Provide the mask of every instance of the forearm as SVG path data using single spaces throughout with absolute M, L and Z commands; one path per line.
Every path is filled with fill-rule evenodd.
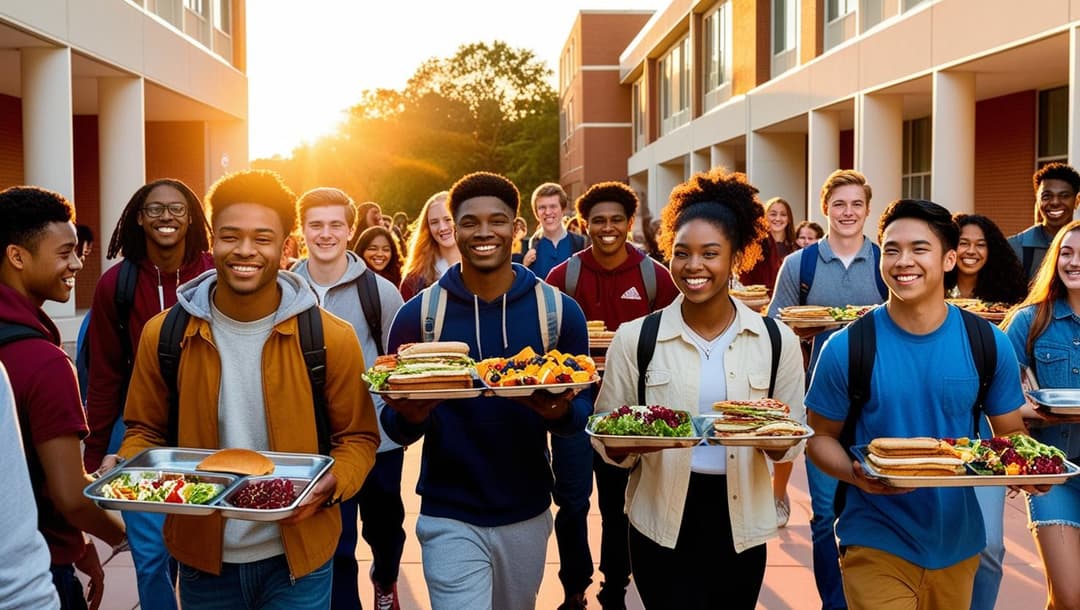
M 816 467 L 832 477 L 850 484 L 854 484 L 854 474 L 852 464 L 852 459 L 836 438 L 822 435 L 816 435 L 807 441 L 807 456 Z
M 111 545 L 115 546 L 121 543 L 125 536 L 125 529 L 121 519 L 103 510 L 80 493 L 79 499 L 73 502 L 61 512 L 66 521 L 73 526 L 102 540 Z

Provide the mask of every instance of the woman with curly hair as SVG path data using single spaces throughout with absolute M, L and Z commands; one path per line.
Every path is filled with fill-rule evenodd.
M 439 279 L 448 268 L 460 261 L 460 253 L 457 248 L 453 221 L 446 204 L 448 192 L 442 191 L 431 196 L 425 203 L 412 227 L 407 256 L 402 273 L 404 277 L 400 285 L 400 291 L 404 300 L 408 300 Z
M 396 286 L 400 285 L 401 281 L 402 256 L 396 241 L 390 231 L 383 227 L 370 227 L 362 232 L 357 242 L 357 249 L 367 266 Z
M 762 206 L 744 175 L 717 169 L 696 175 L 674 189 L 662 214 L 659 244 L 669 259 L 672 277 L 681 294 L 666 308 L 618 327 L 607 354 L 607 369 L 594 410 L 604 414 L 625 405 L 663 405 L 690 410 L 694 415 L 713 412 L 712 405 L 717 401 L 762 399 L 770 395 L 790 406 L 792 418 L 803 420 L 804 375 L 798 337 L 785 325 L 762 317 L 728 294 L 729 279 L 758 260 L 762 240 L 768 236 Z M 631 469 L 626 501 L 632 574 L 645 608 L 712 608 L 717 602 L 715 587 L 687 586 L 686 575 L 700 571 L 702 557 L 708 557 L 710 566 L 724 576 L 723 587 L 727 607 L 754 609 L 766 567 L 766 541 L 778 533 L 768 461 L 792 461 L 804 450 L 801 443 L 786 451 L 765 451 L 754 448 L 704 445 L 659 451 L 599 449 L 607 462 Z M 647 323 L 657 323 L 654 354 L 644 370 L 639 370 L 637 360 L 638 342 L 650 342 L 650 336 L 642 336 Z M 781 341 L 775 381 L 770 389 L 772 348 L 768 324 L 775 324 Z
M 961 230 L 956 268 L 945 276 L 945 285 L 948 296 L 954 298 L 976 298 L 988 302 L 1015 304 L 1024 299 L 1027 294 L 1027 281 L 1021 262 L 998 226 L 987 216 L 961 213 L 953 216 Z

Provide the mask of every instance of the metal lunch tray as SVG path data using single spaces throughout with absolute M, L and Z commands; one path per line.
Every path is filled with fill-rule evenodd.
M 990 475 L 976 474 L 970 464 L 965 464 L 965 468 L 969 474 L 934 476 L 901 476 L 881 474 L 868 459 L 868 445 L 852 447 L 852 451 L 862 464 L 863 469 L 869 477 L 877 478 L 894 487 L 911 488 L 995 486 L 1030 485 L 1051 485 L 1064 483 L 1070 478 L 1080 473 L 1080 467 L 1066 460 L 1064 464 L 1066 469 L 1065 473 L 1049 475 Z
M 213 504 L 222 498 L 235 484 L 240 477 L 234 474 L 198 471 L 191 468 L 157 467 L 131 467 L 126 465 L 115 469 L 95 481 L 84 489 L 84 494 L 103 508 L 114 510 L 125 510 L 198 516 L 210 515 L 217 510 Z M 103 495 L 102 489 L 123 474 L 160 473 L 195 475 L 203 482 L 223 485 L 223 489 L 208 504 L 185 504 L 108 498 Z
M 1039 389 L 1026 391 L 1027 395 L 1037 404 L 1046 408 L 1053 413 L 1068 415 L 1080 415 L 1080 389 Z
M 486 391 L 486 387 L 475 386 L 471 388 L 457 388 L 414 390 L 380 390 L 368 389 L 372 394 L 379 395 L 387 398 L 412 400 L 435 399 L 443 400 L 475 398 L 480 396 Z
M 589 381 L 554 384 L 520 385 L 518 386 L 492 386 L 481 380 L 485 387 L 485 395 L 511 398 L 529 396 L 540 390 L 545 390 L 555 394 L 572 389 L 581 389 L 586 388 L 598 382 L 600 378 L 598 374 L 594 374 Z
M 606 447 L 617 449 L 656 449 L 691 448 L 700 444 L 703 438 L 700 418 L 691 416 L 691 421 L 694 432 L 694 436 L 684 437 L 644 436 L 599 434 L 594 431 L 594 427 L 597 421 L 607 415 L 607 413 L 590 415 L 586 428 L 586 433 L 591 437 L 596 439 Z
M 767 436 L 763 435 L 743 434 L 720 436 L 713 434 L 712 423 L 719 415 L 704 415 L 699 417 L 703 420 L 702 427 L 704 438 L 710 444 L 737 447 L 749 447 L 770 450 L 779 450 L 791 448 L 797 444 L 814 436 L 814 432 L 808 425 L 799 423 L 807 430 L 807 434 L 799 435 Z

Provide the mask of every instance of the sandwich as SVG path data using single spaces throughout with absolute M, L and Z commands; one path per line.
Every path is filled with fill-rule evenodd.
M 963 454 L 948 443 L 938 439 L 926 437 L 905 438 L 883 437 L 874 439 L 869 446 L 868 462 L 881 474 L 891 476 L 951 476 L 965 473 Z
M 763 298 L 767 296 L 767 287 L 764 285 L 756 284 L 754 285 L 747 285 L 740 288 L 734 288 L 729 290 L 729 294 L 737 298 L 749 299 L 754 298 Z
M 830 307 L 810 305 L 804 305 L 800 306 L 791 306 L 780 309 L 781 318 L 797 320 L 804 319 L 824 319 L 831 320 Z
M 473 387 L 473 374 L 475 363 L 469 356 L 469 346 L 462 342 L 444 341 L 442 342 L 412 343 L 402 345 L 396 354 L 380 356 L 364 376 L 374 390 L 422 390 L 468 388 Z
M 713 421 L 713 428 L 715 436 L 751 435 L 758 436 L 801 436 L 807 433 L 805 426 L 790 417 L 790 408 L 783 402 L 770 398 L 752 401 L 730 400 L 714 403 L 713 410 L 720 414 Z
M 275 466 L 272 460 L 264 455 L 254 450 L 239 448 L 226 448 L 218 451 L 206 457 L 196 465 L 196 470 L 214 472 L 221 472 L 252 476 L 261 476 L 270 474 L 274 472 Z

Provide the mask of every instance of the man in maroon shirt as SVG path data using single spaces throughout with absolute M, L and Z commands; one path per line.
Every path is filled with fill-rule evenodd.
M 87 470 L 97 470 L 104 455 L 116 452 L 123 435 L 122 414 L 133 363 L 133 357 L 143 326 L 152 317 L 177 302 L 177 286 L 214 267 L 209 251 L 209 228 L 200 199 L 185 183 L 174 179 L 159 179 L 145 185 L 136 191 L 124 209 L 113 233 L 107 254 L 109 260 L 122 255 L 124 260 L 106 271 L 98 282 L 89 316 L 89 326 L 84 341 L 88 342 L 89 371 L 86 395 L 86 411 L 91 433 L 85 442 L 84 464 Z M 177 609 L 174 583 L 177 566 L 170 559 L 161 533 L 165 515 L 153 513 L 123 512 L 123 517 L 129 531 L 141 607 L 168 610 Z M 131 265 L 135 273 L 134 289 L 125 316 L 118 306 L 120 299 L 118 286 L 124 265 Z
M 62 347 L 59 331 L 41 307 L 46 300 L 65 302 L 70 298 L 76 272 L 83 267 L 77 251 L 73 207 L 61 194 L 34 187 L 11 187 L 0 193 L 0 324 L 18 325 L 40 334 L 0 346 L 0 361 L 8 369 L 24 439 L 26 455 L 39 515 L 39 527 L 50 549 L 53 579 L 59 594 L 62 608 L 87 608 L 81 585 L 75 574 L 76 568 L 90 577 L 90 606 L 95 609 L 102 599 L 104 575 L 94 544 L 83 535 L 85 531 L 115 546 L 124 543 L 124 524 L 101 509 L 81 493 L 90 480 L 82 466 L 80 441 L 87 432 L 75 371 Z
M 586 222 L 591 247 L 576 254 L 551 270 L 546 280 L 576 300 L 589 320 L 603 320 L 608 330 L 615 330 L 624 322 L 644 316 L 671 303 L 679 293 L 667 269 L 627 242 L 638 206 L 637 195 L 627 185 L 617 182 L 602 182 L 592 186 L 575 201 L 577 215 Z M 602 526 L 600 568 L 605 577 L 598 598 L 603 608 L 624 608 L 625 591 L 630 575 L 627 541 L 628 522 L 623 510 L 625 490 L 629 471 L 608 464 L 591 449 L 587 435 L 583 432 L 576 436 L 557 439 L 552 436 L 552 444 L 583 446 L 581 453 L 563 449 L 563 454 L 591 456 L 595 475 Z M 585 515 L 575 511 L 581 504 L 570 498 L 560 498 L 559 476 L 592 475 L 586 461 L 583 465 L 569 464 L 555 470 L 556 480 L 555 498 L 560 507 L 556 522 L 556 537 L 561 557 L 588 556 L 587 549 L 582 551 L 570 545 L 581 538 L 564 533 L 560 538 L 559 516 L 569 508 L 579 529 L 563 526 L 562 531 L 585 532 Z M 582 601 L 588 578 L 574 582 L 562 574 L 569 571 L 564 559 L 560 575 L 567 590 L 567 602 L 562 607 L 574 609 L 577 600 Z M 645 266 L 651 266 L 652 281 L 645 281 Z M 589 500 L 585 498 L 584 509 L 587 514 Z M 571 485 L 566 488 L 579 489 L 581 485 Z M 570 590 L 571 583 L 581 590 Z M 591 578 L 591 564 L 587 576 Z

